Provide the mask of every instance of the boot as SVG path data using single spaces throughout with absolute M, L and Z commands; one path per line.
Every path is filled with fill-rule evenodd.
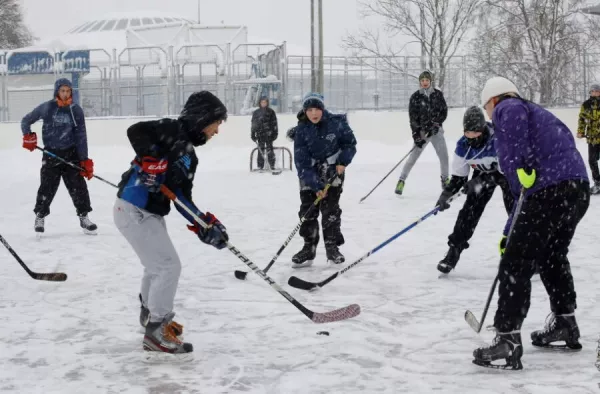
M 581 350 L 582 346 L 579 342 L 580 334 L 574 313 L 561 315 L 556 315 L 552 312 L 547 318 L 544 330 L 538 330 L 531 333 L 532 345 L 539 347 L 554 349 L 575 350 Z M 564 341 L 565 345 L 556 345 L 551 342 Z
M 593 194 L 600 194 L 600 181 L 595 181 L 593 186 L 590 189 L 590 193 Z
M 150 320 L 150 312 L 148 308 L 144 304 L 141 294 L 139 294 L 139 299 L 141 304 L 140 317 L 140 323 L 142 327 L 147 327 Z M 171 319 L 167 327 L 171 332 L 174 336 L 181 337 L 183 333 L 183 326 Z
M 473 363 L 477 365 L 489 368 L 506 369 L 519 370 L 523 368 L 521 361 L 523 351 L 520 332 L 518 329 L 507 333 L 502 333 L 498 332 L 495 337 L 491 346 L 476 349 L 473 353 L 474 358 Z M 501 359 L 505 359 L 506 363 L 502 365 L 492 364 L 492 362 Z
M 34 226 L 34 228 L 35 232 L 40 234 L 45 232 L 45 221 L 44 217 L 37 215 L 36 216 Z
M 80 225 L 80 226 L 86 234 L 91 235 L 96 235 L 97 225 L 90 221 L 86 213 L 81 215 L 79 215 Z
M 300 268 L 307 267 L 312 265 L 316 256 L 316 249 L 317 243 L 305 242 L 303 248 L 297 253 L 292 257 L 293 268 Z
M 192 344 L 183 342 L 173 334 L 169 327 L 175 314 L 170 312 L 160 323 L 149 322 L 146 327 L 143 343 L 144 351 L 171 354 L 186 354 L 194 352 Z
M 437 267 L 438 271 L 444 274 L 448 274 L 452 269 L 454 269 L 458 261 L 463 250 L 467 248 L 468 244 L 465 246 L 460 247 L 456 246 L 449 242 L 449 249 L 447 253 L 443 259 L 439 262 Z
M 331 245 L 333 246 L 326 246 L 326 255 L 329 263 L 338 264 L 344 263 L 345 262 L 345 258 L 341 253 L 336 245 Z
M 399 195 L 400 197 L 403 193 L 403 190 L 405 185 L 405 181 L 403 180 L 399 180 L 396 186 L 395 190 L 395 194 Z

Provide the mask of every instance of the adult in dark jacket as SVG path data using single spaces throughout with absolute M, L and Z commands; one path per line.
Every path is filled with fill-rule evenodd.
M 192 201 L 193 182 L 198 163 L 194 148 L 204 144 L 218 133 L 219 126 L 227 117 L 227 110 L 220 100 L 209 92 L 204 91 L 191 94 L 178 120 L 166 119 L 136 123 L 126 131 L 135 155 L 131 167 L 123 174 L 114 208 L 114 223 L 135 251 L 144 267 L 140 297 L 141 303 L 140 324 L 145 327 L 143 346 L 146 351 L 179 354 L 192 353 L 192 344 L 182 342 L 178 337 L 182 332 L 182 326 L 173 321 L 173 305 L 181 269 L 180 260 L 167 232 L 164 216 L 170 213 L 170 200 L 159 191 L 162 183 L 176 194 L 181 201 L 196 213 L 205 222 L 211 226 L 207 229 L 202 228 L 187 212 L 177 205 L 177 210 L 192 224 L 187 227 L 197 234 L 200 240 L 219 249 L 226 247 L 228 236 L 225 228 L 211 212 L 202 213 Z
M 576 294 L 568 256 L 568 249 L 578 224 L 587 211 L 590 201 L 589 181 L 583 159 L 577 149 L 571 130 L 554 115 L 540 106 L 520 98 L 516 85 L 503 77 L 494 77 L 486 82 L 481 97 L 483 106 L 494 123 L 499 165 L 508 180 L 512 193 L 516 197 L 523 193 L 525 199 L 520 212 L 513 211 L 506 224 L 501 244 L 501 260 L 499 270 L 499 287 L 498 306 L 494 319 L 494 328 L 498 331 L 492 346 L 475 349 L 473 362 L 479 365 L 489 367 L 492 361 L 506 359 L 505 368 L 522 369 L 521 359 L 523 352 L 520 329 L 530 307 L 531 279 L 537 264 L 541 279 L 549 296 L 551 315 L 544 330 L 534 331 L 531 335 L 533 346 L 567 348 L 571 350 L 581 350 L 579 329 L 575 318 Z M 552 343 L 563 340 L 565 345 L 559 346 Z
M 273 149 L 273 142 L 278 138 L 278 126 L 277 117 L 275 111 L 269 107 L 269 101 L 267 97 L 261 97 L 260 102 L 260 108 L 259 108 L 253 112 L 251 123 L 251 138 L 258 146 L 259 152 L 257 160 L 258 168 L 262 170 L 264 168 L 265 160 L 265 155 L 267 158 L 270 170 L 275 169 L 275 155 Z
M 66 160 L 81 167 L 85 171 L 80 171 L 48 155 L 42 157 L 42 167 L 40 173 L 41 182 L 38 191 L 34 211 L 36 215 L 34 229 L 39 235 L 45 231 L 45 218 L 50 212 L 50 206 L 59 187 L 61 178 L 64 182 L 73 201 L 82 228 L 86 234 L 94 234 L 98 227 L 88 218 L 88 213 L 92 211 L 88 189 L 84 177 L 90 180 L 93 176 L 93 162 L 88 156 L 88 147 L 84 113 L 81 107 L 72 101 L 72 84 L 67 78 L 61 78 L 56 81 L 54 86 L 53 99 L 41 104 L 31 112 L 24 116 L 21 122 L 21 128 L 23 136 L 23 147 L 31 151 L 35 150 L 37 145 L 37 134 L 31 131 L 31 125 L 42 118 L 42 138 L 45 149 Z
M 414 148 L 403 167 L 395 191 L 396 195 L 402 195 L 406 180 L 413 167 L 429 142 L 431 142 L 440 161 L 441 179 L 442 190 L 448 181 L 449 169 L 449 163 L 448 152 L 442 126 L 447 117 L 447 106 L 443 94 L 440 90 L 433 87 L 433 77 L 432 73 L 428 71 L 424 71 L 419 75 L 420 89 L 413 93 L 409 102 L 409 116 Z
M 466 200 L 458 215 L 453 231 L 448 238 L 449 249 L 446 255 L 438 264 L 437 269 L 445 275 L 455 268 L 463 250 L 469 247 L 469 242 L 486 207 L 498 185 L 502 192 L 505 209 L 510 214 L 514 201 L 507 179 L 499 170 L 497 153 L 495 145 L 494 130 L 492 124 L 486 122 L 484 114 L 480 107 L 473 106 L 466 110 L 463 119 L 464 135 L 457 142 L 452 168 L 452 176 L 437 202 L 440 212 L 450 207 L 447 200 L 465 186 L 470 172 L 473 167 L 471 182 L 468 188 Z
M 594 185 L 591 189 L 591 194 L 600 194 L 600 170 L 598 164 L 600 157 L 600 84 L 595 83 L 590 86 L 590 96 L 582 105 L 580 109 L 577 134 L 577 138 L 586 138 L 588 145 L 588 161 L 592 175 Z
M 300 195 L 301 205 L 298 217 L 303 217 L 318 197 L 322 197 L 319 207 L 322 217 L 321 223 L 328 261 L 338 264 L 346 261 L 338 248 L 345 242 L 341 230 L 341 210 L 339 202 L 343 187 L 345 169 L 351 162 L 356 152 L 356 140 L 345 115 L 335 115 L 325 110 L 323 96 L 317 93 L 310 93 L 304 98 L 302 111 L 298 116 L 299 122 L 291 134 L 294 141 L 295 163 L 300 183 Z M 311 265 L 316 255 L 316 248 L 319 241 L 318 210 L 314 210 L 303 223 L 300 229 L 300 234 L 304 239 L 304 247 L 292 259 L 294 268 L 304 267 Z M 327 180 L 337 175 L 336 179 L 326 194 L 324 190 Z

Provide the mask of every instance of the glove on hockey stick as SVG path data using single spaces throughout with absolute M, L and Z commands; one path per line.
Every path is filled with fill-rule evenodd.
M 25 263 L 21 259 L 4 238 L 0 234 L 0 241 L 8 250 L 29 275 L 32 278 L 38 280 L 59 282 L 66 281 L 67 277 L 66 273 L 39 273 L 31 271 Z
M 70 166 L 81 171 L 86 171 L 81 167 L 76 165 L 60 157 L 55 154 L 44 149 L 36 145 L 36 149 L 40 150 L 44 153 Z M 99 179 L 99 180 L 108 184 L 116 188 L 118 188 L 118 186 L 107 180 L 99 176 L 94 174 L 93 177 Z
M 494 280 L 487 299 L 486 304 L 483 311 L 481 319 L 478 321 L 474 314 L 469 310 L 466 311 L 464 316 L 466 321 L 469 325 L 475 332 L 480 333 L 482 328 L 494 294 L 497 284 L 499 280 L 499 275 L 500 265 L 498 271 Z M 516 222 L 521 211 L 524 200 L 525 189 L 523 188 L 520 194 L 515 211 L 515 214 L 508 233 L 507 238 L 506 245 L 510 240 L 510 236 L 514 228 Z
M 382 184 L 384 180 L 402 163 L 413 151 L 416 147 L 417 146 L 413 146 L 411 150 L 390 170 L 372 190 L 366 195 L 360 199 L 359 203 L 361 203 L 372 194 L 375 189 Z
M 320 288 L 324 286 L 339 276 L 344 274 L 364 260 L 384 247 L 422 222 L 439 211 L 440 207 L 436 206 L 435 208 L 408 226 L 385 241 L 343 269 L 333 274 L 329 277 L 322 281 L 317 283 L 309 282 L 301 279 L 295 276 L 291 276 L 288 281 L 289 286 L 308 291 Z M 464 192 L 460 191 L 448 199 L 448 203 L 459 197 Z
M 311 212 L 318 207 L 318 205 L 323 198 L 317 198 L 304 215 L 288 237 L 268 264 L 263 270 L 264 273 L 268 272 L 268 271 L 283 251 L 291 241 L 306 219 Z M 242 280 L 246 280 L 247 272 L 236 270 L 234 274 L 236 278 Z M 330 179 L 328 181 L 324 189 L 325 193 L 331 186 L 331 185 L 337 177 L 337 174 Z
M 360 314 L 360 305 L 354 304 L 335 310 L 323 313 L 314 312 L 308 309 L 284 290 L 272 279 L 262 271 L 248 258 L 237 249 L 231 243 L 227 242 L 227 248 L 245 264 L 264 280 L 274 289 L 312 321 L 315 323 L 326 323 L 344 320 L 355 317 Z M 168 198 L 183 209 L 201 226 L 206 228 L 207 224 L 202 221 L 196 214 L 196 213 L 179 200 L 176 195 L 165 186 L 161 184 L 161 192 Z

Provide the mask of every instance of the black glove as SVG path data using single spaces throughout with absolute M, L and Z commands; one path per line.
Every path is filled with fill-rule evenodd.
M 436 204 L 437 207 L 439 207 L 439 211 L 441 212 L 449 208 L 450 208 L 450 203 L 449 205 L 448 200 L 452 197 L 452 193 L 448 191 L 443 191 L 438 200 Z
M 210 227 L 205 228 L 195 223 L 187 226 L 189 230 L 195 232 L 200 240 L 205 243 L 213 246 L 218 249 L 222 249 L 226 247 L 229 239 L 225 226 L 210 212 L 206 212 L 205 214 L 199 217 Z
M 426 144 L 426 140 L 421 138 L 420 136 L 416 136 L 415 138 L 414 136 L 414 142 L 415 146 L 419 148 L 420 149 Z

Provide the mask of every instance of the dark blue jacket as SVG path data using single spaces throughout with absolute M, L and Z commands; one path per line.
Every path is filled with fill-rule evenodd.
M 325 180 L 320 170 L 324 166 L 341 165 L 348 166 L 356 153 L 356 139 L 347 121 L 346 115 L 335 115 L 323 110 L 323 119 L 316 125 L 306 118 L 302 116 L 298 125 L 295 129 L 294 142 L 295 165 L 301 182 L 315 191 L 322 190 L 325 186 Z
M 62 78 L 55 81 L 54 99 L 43 103 L 37 107 L 31 112 L 24 116 L 21 122 L 21 127 L 23 135 L 27 134 L 31 132 L 31 125 L 41 119 L 43 120 L 42 133 L 43 144 L 45 149 L 54 150 L 62 150 L 75 147 L 80 160 L 84 160 L 88 159 L 88 153 L 87 138 L 84 114 L 82 108 L 75 103 L 65 107 L 59 107 L 56 101 L 56 99 L 60 86 L 67 86 L 72 87 L 71 83 L 67 78 Z

